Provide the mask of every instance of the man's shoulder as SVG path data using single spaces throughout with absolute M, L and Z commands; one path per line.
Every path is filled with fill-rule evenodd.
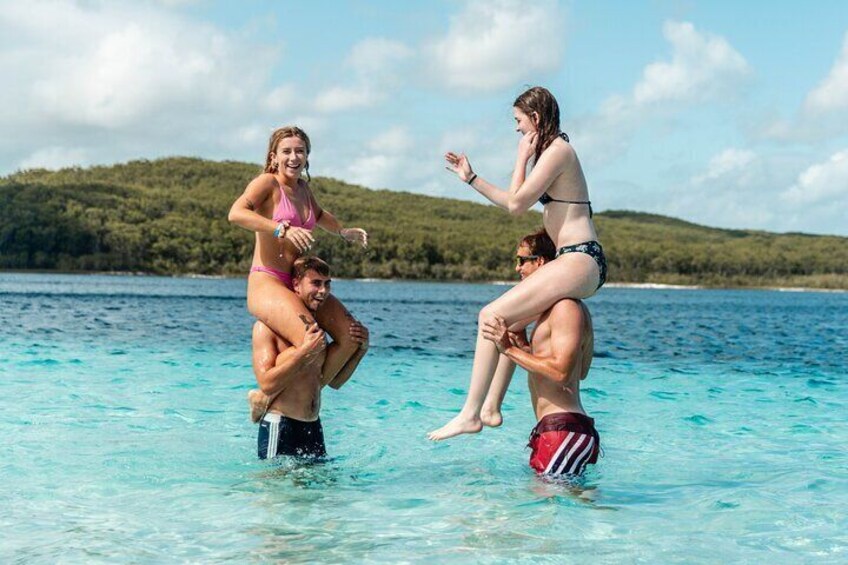
M 291 345 L 279 336 L 267 325 L 260 321 L 255 321 L 253 328 L 253 333 L 252 335 L 254 346 L 263 345 L 273 346 L 279 349 L 290 346 Z
M 582 316 L 584 311 L 584 306 L 582 301 L 578 299 L 566 298 L 560 300 L 553 305 L 549 311 L 550 314 L 558 316 L 565 315 L 570 315 L 568 316 L 577 315 Z
M 560 300 L 553 305 L 545 315 L 546 322 L 551 325 L 562 329 L 571 328 L 578 329 L 584 325 L 584 319 L 586 314 L 582 300 L 567 298 Z

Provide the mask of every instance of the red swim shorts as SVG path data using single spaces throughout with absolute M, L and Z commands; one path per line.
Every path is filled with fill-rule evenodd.
M 529 464 L 539 474 L 552 476 L 571 475 L 580 475 L 584 470 L 586 465 L 596 463 L 600 448 L 599 436 L 594 426 L 594 420 L 584 414 L 568 412 L 548 414 L 541 419 L 531 433 L 529 444 L 532 450 Z

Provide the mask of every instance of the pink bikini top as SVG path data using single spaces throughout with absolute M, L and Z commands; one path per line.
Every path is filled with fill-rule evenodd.
M 302 220 L 296 208 L 288 198 L 283 188 L 280 186 L 280 200 L 273 213 L 273 220 L 276 222 L 289 221 L 291 226 L 303 228 L 311 231 L 316 224 L 316 220 L 311 196 L 309 200 L 308 215 L 305 221 Z

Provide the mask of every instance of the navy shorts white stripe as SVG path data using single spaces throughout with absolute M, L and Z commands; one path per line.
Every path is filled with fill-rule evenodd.
M 258 458 L 263 459 L 270 459 L 281 455 L 313 458 L 326 456 L 323 432 L 320 420 L 306 422 L 287 417 L 277 413 L 266 413 L 259 425 L 258 440 Z

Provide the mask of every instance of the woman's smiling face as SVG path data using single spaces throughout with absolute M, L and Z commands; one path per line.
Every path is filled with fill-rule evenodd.
M 280 140 L 274 153 L 273 158 L 277 166 L 277 171 L 284 176 L 290 178 L 299 178 L 301 173 L 306 166 L 308 157 L 306 142 L 297 136 L 290 136 Z

